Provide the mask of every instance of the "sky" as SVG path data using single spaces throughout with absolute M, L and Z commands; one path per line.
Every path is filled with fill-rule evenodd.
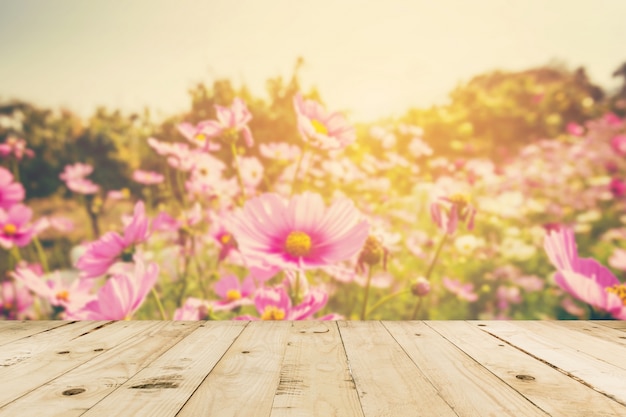
M 199 82 L 211 83 L 214 79 L 230 78 L 236 86 L 247 85 L 255 95 L 264 96 L 266 79 L 277 76 L 290 77 L 297 57 L 304 57 L 301 78 L 304 91 L 316 86 L 329 109 L 346 111 L 355 122 L 401 114 L 409 108 L 443 104 L 452 88 L 478 74 L 498 69 L 516 71 L 557 61 L 573 68 L 584 66 L 592 80 L 606 88 L 618 87 L 619 81 L 610 75 L 626 58 L 624 27 L 626 0 L 437 0 L 318 0 L 314 1 L 280 0 L 171 0 L 0 0 L 0 101 L 17 98 L 43 106 L 62 106 L 86 117 L 98 106 L 103 105 L 133 112 L 148 106 L 163 118 L 189 109 L 188 90 Z

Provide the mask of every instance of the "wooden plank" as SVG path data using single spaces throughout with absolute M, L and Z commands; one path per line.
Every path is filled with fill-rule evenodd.
M 459 321 L 430 321 L 428 325 L 503 381 L 552 416 L 572 417 L 583 416 L 605 417 L 626 415 L 626 407 L 593 390 L 553 368 L 494 337 L 492 337 L 470 323 Z
M 591 335 L 576 331 L 568 328 L 558 322 L 550 321 L 521 321 L 514 323 L 518 326 L 533 332 L 536 335 L 557 341 L 561 344 L 567 345 L 578 351 L 622 369 L 626 371 L 626 363 L 624 359 L 626 356 L 626 348 L 615 343 L 599 339 Z
M 566 321 L 553 322 L 558 326 L 563 327 L 575 332 L 586 334 L 610 343 L 618 345 L 625 349 L 626 349 L 626 335 L 623 331 L 589 321 L 570 320 Z
M 439 394 L 425 375 L 415 365 L 379 321 L 362 321 L 360 322 L 338 322 L 340 332 L 356 388 L 359 395 L 363 412 L 366 417 L 430 416 L 458 416 Z
M 38 334 L 28 339 L 34 339 L 41 335 L 50 337 L 56 335 L 55 343 L 50 343 L 43 339 L 30 347 L 38 352 L 26 360 L 17 362 L 0 369 L 0 381 L 10 381 L 0 392 L 0 406 L 4 406 L 38 387 L 99 355 L 150 326 L 154 326 L 157 322 L 98 322 L 89 321 L 75 323 L 70 326 L 64 326 L 47 334 Z M 23 339 L 7 346 L 12 347 L 27 339 Z M 46 342 L 44 347 L 39 344 Z M 76 331 L 70 332 L 75 327 Z
M 0 415 L 19 415 L 43 417 L 49 416 L 68 417 L 79 416 L 116 389 L 147 365 L 200 325 L 203 322 L 176 322 L 159 322 L 85 363 L 0 409 Z
M 424 323 L 415 321 L 411 322 L 383 322 L 385 326 L 407 354 L 459 416 L 492 416 L 496 417 L 507 416 L 546 416 L 547 414 L 474 360 Z
M 626 321 L 614 320 L 599 320 L 595 321 L 589 321 L 589 323 L 600 324 L 600 325 L 608 327 L 619 330 L 626 331 Z
M 119 416 L 126 415 L 136 417 L 147 416 L 152 417 L 175 416 L 205 378 L 248 323 L 239 321 L 229 321 L 225 322 L 206 322 L 165 353 L 84 414 L 83 417 L 104 416 Z M 244 402 L 246 393 L 242 392 L 240 402 Z
M 66 321 L 55 321 L 51 320 L 41 321 L 17 321 L 7 320 L 5 321 L 0 321 L 0 346 L 2 346 L 17 340 L 39 333 L 51 330 L 55 328 L 70 324 L 72 322 Z
M 301 416 L 314 416 L 337 417 L 363 416 L 358 395 L 347 361 L 336 322 L 322 322 L 301 321 L 293 323 L 280 373 L 280 382 L 274 398 L 271 417 Z
M 290 322 L 282 322 L 265 321 L 261 322 L 251 322 L 224 355 L 182 409 L 176 417 L 195 417 L 200 415 L 225 417 L 234 416 L 269 416 L 272 406 L 273 397 L 280 380 L 280 366 L 283 359 L 289 333 Z M 242 392 L 245 398 L 242 402 Z
M 483 330 L 503 340 L 537 358 L 584 382 L 594 389 L 626 405 L 626 371 L 618 367 L 579 351 L 574 347 L 561 342 L 551 335 L 541 336 L 535 333 L 533 328 L 520 326 L 511 322 L 492 321 L 482 322 L 472 322 Z

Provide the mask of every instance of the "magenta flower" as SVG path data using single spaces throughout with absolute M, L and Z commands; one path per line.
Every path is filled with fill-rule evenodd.
M 254 300 L 255 306 L 259 314 L 261 320 L 304 320 L 312 316 L 326 305 L 329 296 L 326 292 L 318 290 L 312 290 L 307 293 L 301 303 L 293 308 L 289 296 L 283 287 L 275 288 L 261 288 L 257 290 Z M 235 319 L 252 320 L 258 320 L 258 318 L 250 316 L 242 316 Z M 327 316 L 328 320 L 332 316 Z
M 584 127 L 574 122 L 569 122 L 566 127 L 566 130 L 570 135 L 575 136 L 582 136 L 584 133 Z
M 9 136 L 5 142 L 0 145 L 0 157 L 7 157 L 13 155 L 18 161 L 22 160 L 24 156 L 31 158 L 34 156 L 34 151 L 26 147 L 26 141 L 22 139 L 17 138 L 13 136 Z
M 612 178 L 610 183 L 609 184 L 609 188 L 612 194 L 616 197 L 621 197 L 625 195 L 626 193 L 626 182 L 623 181 L 618 178 Z
M 608 313 L 618 319 L 626 320 L 626 285 L 622 283 L 612 274 L 610 270 L 592 258 L 579 258 L 575 238 L 572 229 L 564 227 L 556 231 L 549 232 L 544 239 L 544 248 L 551 262 L 557 269 L 555 276 L 555 282 L 564 290 L 576 298 Z
M 309 143 L 314 146 L 323 149 L 342 149 L 354 142 L 356 138 L 355 128 L 348 123 L 344 116 L 340 113 L 336 112 L 331 113 L 325 110 L 323 106 L 317 102 L 312 100 L 304 100 L 299 92 L 294 98 L 294 107 L 297 115 L 298 129 L 304 141 Z
M 28 224 L 32 216 L 32 210 L 28 207 L 21 204 L 17 204 L 12 206 L 7 210 L 0 208 L 0 246 L 6 249 L 10 249 L 15 245 L 19 247 L 26 246 L 31 240 L 35 230 Z
M 252 116 L 248 110 L 244 101 L 239 98 L 235 98 L 231 106 L 229 108 L 216 105 L 217 121 L 213 120 L 202 122 L 201 128 L 199 133 L 206 136 L 207 141 L 214 138 L 228 136 L 235 139 L 241 131 L 247 146 L 249 147 L 253 146 L 254 142 L 251 131 L 247 125 L 252 118 Z
M 618 135 L 613 137 L 611 140 L 611 145 L 615 152 L 621 156 L 626 156 L 626 135 L 622 134 L 623 135 Z
M 0 282 L 0 316 L 10 320 L 14 320 L 24 318 L 25 313 L 33 303 L 33 299 L 28 289 L 11 281 Z
M 159 268 L 155 263 L 151 263 L 146 266 L 138 259 L 135 264 L 134 271 L 130 272 L 117 273 L 110 277 L 96 295 L 96 299 L 89 302 L 83 309 L 72 314 L 68 314 L 68 319 L 93 320 L 128 320 L 137 311 L 156 282 L 158 277 Z
M 17 282 L 20 282 L 27 288 L 35 294 L 45 300 L 51 305 L 61 307 L 68 311 L 75 311 L 80 309 L 93 299 L 91 292 L 93 285 L 93 280 L 77 279 L 68 284 L 63 281 L 58 272 L 43 276 L 41 276 L 29 268 L 19 268 L 11 274 Z
M 151 171 L 135 170 L 132 176 L 133 180 L 141 184 L 148 185 L 153 185 L 162 183 L 164 180 L 164 176 L 156 172 Z
M 273 267 L 277 269 L 312 269 L 349 259 L 360 251 L 368 235 L 369 226 L 361 217 L 351 201 L 347 199 L 338 200 L 326 210 L 322 197 L 318 194 L 308 192 L 301 195 L 294 196 L 287 202 L 276 194 L 267 193 L 246 202 L 243 210 L 238 209 L 231 218 L 231 230 L 238 244 L 238 248 L 248 264 Z
M 98 192 L 100 188 L 97 184 L 93 183 L 91 180 L 82 178 L 84 179 L 69 180 L 66 184 L 68 188 L 72 191 L 76 193 L 88 195 L 89 194 L 94 194 Z
M 7 209 L 13 205 L 24 200 L 25 195 L 25 191 L 21 183 L 13 182 L 14 178 L 12 174 L 6 169 L 0 166 L 0 208 Z
M 208 316 L 208 312 L 210 307 L 210 303 L 204 300 L 191 297 L 189 297 L 181 308 L 176 309 L 174 315 L 173 320 L 188 321 L 206 320 Z
M 66 182 L 83 179 L 89 175 L 93 172 L 93 166 L 86 164 L 80 163 L 76 163 L 72 165 L 66 165 L 63 172 L 59 175 L 60 179 Z
M 208 121 L 202 122 L 195 126 L 189 123 L 180 123 L 177 127 L 178 131 L 190 142 L 201 146 L 206 150 L 210 152 L 220 150 L 221 146 L 217 143 L 209 141 L 206 135 L 202 131 L 207 122 Z
M 215 302 L 213 306 L 215 311 L 224 310 L 230 310 L 245 305 L 252 304 L 252 301 L 248 297 L 252 295 L 256 289 L 253 278 L 249 276 L 242 281 L 241 283 L 236 275 L 232 274 L 227 274 L 214 284 L 214 290 L 221 300 Z
M 66 186 L 72 191 L 81 194 L 96 194 L 99 190 L 99 186 L 95 184 L 90 180 L 85 178 L 93 172 L 93 167 L 88 164 L 77 163 L 72 165 L 66 165 L 63 172 L 59 176 L 66 184 Z
M 123 236 L 116 232 L 108 232 L 103 235 L 97 240 L 88 244 L 87 248 L 84 253 L 78 260 L 76 267 L 82 271 L 81 276 L 84 278 L 91 278 L 104 275 L 113 264 L 118 261 L 131 261 L 133 252 L 133 246 L 146 241 L 150 234 L 149 225 L 149 221 L 145 213 L 144 203 L 140 201 L 136 203 L 133 216 L 125 227 Z
M 450 235 L 454 234 L 457 229 L 459 221 L 466 224 L 467 230 L 472 230 L 474 225 L 474 220 L 476 213 L 476 209 L 470 204 L 467 196 L 460 194 L 455 194 L 449 197 L 439 197 L 435 202 L 431 203 L 430 210 L 432 219 L 442 231 Z
M 444 287 L 454 294 L 460 299 L 465 300 L 470 302 L 474 302 L 478 300 L 478 295 L 474 291 L 474 284 L 470 283 L 463 284 L 458 280 L 445 277 L 442 280 Z

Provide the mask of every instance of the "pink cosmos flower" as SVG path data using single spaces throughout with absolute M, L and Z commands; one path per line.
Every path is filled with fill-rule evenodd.
M 241 132 L 248 147 L 252 147 L 254 143 L 251 131 L 247 125 L 252 118 L 252 116 L 248 110 L 244 101 L 239 98 L 235 98 L 231 106 L 229 108 L 216 105 L 217 121 L 213 120 L 202 122 L 200 133 L 206 136 L 207 141 L 217 137 L 238 135 Z
M 221 146 L 217 143 L 209 141 L 206 135 L 202 131 L 207 122 L 208 121 L 202 122 L 195 126 L 190 123 L 185 122 L 181 123 L 177 126 L 178 131 L 189 141 L 194 144 L 202 146 L 206 150 L 210 152 L 220 150 Z
M 162 183 L 164 180 L 164 176 L 156 172 L 151 171 L 135 170 L 132 176 L 133 180 L 141 184 L 148 185 L 153 185 Z
M 254 189 L 262 182 L 263 178 L 264 170 L 263 166 L 259 160 L 255 157 L 244 157 L 240 159 L 240 167 L 239 167 L 243 182 L 246 188 Z
M 261 320 L 304 320 L 309 318 L 326 305 L 328 298 L 328 293 L 318 290 L 311 290 L 305 295 L 302 302 L 294 307 L 286 291 L 282 286 L 276 288 L 261 288 L 257 290 L 254 299 L 254 303 Z M 250 316 L 242 316 L 235 318 L 241 320 L 259 320 L 258 318 Z
M 214 303 L 213 307 L 215 311 L 226 310 L 230 310 L 245 305 L 252 304 L 252 301 L 248 297 L 252 295 L 256 289 L 253 278 L 250 276 L 244 279 L 241 283 L 236 275 L 232 274 L 227 274 L 214 284 L 215 293 L 222 299 Z
M 300 150 L 298 146 L 294 145 L 284 142 L 275 142 L 266 144 L 263 143 L 259 145 L 259 149 L 260 153 L 263 157 L 280 161 L 293 161 L 300 155 Z
M 93 166 L 86 164 L 80 163 L 76 163 L 72 165 L 66 165 L 63 172 L 59 175 L 60 179 L 66 182 L 82 179 L 89 175 L 93 172 Z
M 188 321 L 192 321 L 203 320 L 207 319 L 208 313 L 210 307 L 210 303 L 204 300 L 191 297 L 189 297 L 181 308 L 176 309 L 174 315 L 173 320 Z
M 297 195 L 286 201 L 276 194 L 267 193 L 246 202 L 243 210 L 238 209 L 231 218 L 231 230 L 238 244 L 239 250 L 249 264 L 264 264 L 277 269 L 313 269 L 348 259 L 360 252 L 368 235 L 369 226 L 361 217 L 351 201 L 347 199 L 337 200 L 326 210 L 322 197 L 318 194 L 308 192 L 301 195 Z
M 33 303 L 33 299 L 27 288 L 12 281 L 4 281 L 0 283 L 0 316 L 10 320 L 23 319 L 27 310 L 28 310 Z
M 13 155 L 18 161 L 22 160 L 24 156 L 31 158 L 34 156 L 34 151 L 26 147 L 26 141 L 22 139 L 17 138 L 13 136 L 9 136 L 4 143 L 0 144 L 0 157 L 7 157 Z
M 609 266 L 619 270 L 626 271 L 626 250 L 619 248 L 615 248 L 612 254 L 608 260 Z
M 304 141 L 309 143 L 316 147 L 323 149 L 342 149 L 354 142 L 356 139 L 356 135 L 354 127 L 348 123 L 344 116 L 340 113 L 336 112 L 331 113 L 325 110 L 323 106 L 317 102 L 312 100 L 304 100 L 299 92 L 294 98 L 294 107 L 297 115 L 298 129 Z
M 24 200 L 25 194 L 24 188 L 21 183 L 13 182 L 14 178 L 12 174 L 6 169 L 0 166 L 0 208 L 7 209 L 13 205 Z
M 572 229 L 563 227 L 559 230 L 548 233 L 544 240 L 544 248 L 551 262 L 557 269 L 555 276 L 556 283 L 564 290 L 576 298 L 610 314 L 617 319 L 626 320 L 626 285 L 622 283 L 612 274 L 610 270 L 592 258 L 579 258 L 575 239 Z
M 99 190 L 99 186 L 95 184 L 90 180 L 85 178 L 93 172 L 93 167 L 88 164 L 77 163 L 72 165 L 66 165 L 63 172 L 59 176 L 66 184 L 66 186 L 72 191 L 81 194 L 96 194 Z
M 449 197 L 439 197 L 435 202 L 431 203 L 430 210 L 432 219 L 442 231 L 450 235 L 455 234 L 459 221 L 467 224 L 467 229 L 472 231 L 474 224 L 474 220 L 476 213 L 476 209 L 470 204 L 467 196 L 460 194 L 455 194 Z
M 566 130 L 570 135 L 575 136 L 581 136 L 584 134 L 584 130 L 583 126 L 573 122 L 569 122 L 566 127 Z
M 66 183 L 67 187 L 72 191 L 77 193 L 86 195 L 90 194 L 94 194 L 98 192 L 100 188 L 99 186 L 88 179 L 77 179 L 75 180 L 71 180 Z
M 611 147 L 613 148 L 615 152 L 621 156 L 626 156 L 626 135 L 622 134 L 623 135 L 618 135 L 613 137 L 611 140 Z
M 623 181 L 617 178 L 612 178 L 610 184 L 609 183 L 609 188 L 612 194 L 616 197 L 621 197 L 625 195 L 626 195 L 626 182 Z
M 454 294 L 460 299 L 466 300 L 470 302 L 474 302 L 478 300 L 478 295 L 474 291 L 474 283 L 469 283 L 463 284 L 458 280 L 445 277 L 442 280 L 444 287 Z
M 104 275 L 113 264 L 119 260 L 126 261 L 130 261 L 132 254 L 132 247 L 147 240 L 150 234 L 149 225 L 149 221 L 145 212 L 145 207 L 142 201 L 136 203 L 133 216 L 125 227 L 123 236 L 116 232 L 108 232 L 103 235 L 97 240 L 88 244 L 87 248 L 76 264 L 76 267 L 82 271 L 81 276 L 84 278 L 91 278 Z
M 58 272 L 42 276 L 36 273 L 31 268 L 19 268 L 11 274 L 15 280 L 21 283 L 32 292 L 46 301 L 53 306 L 63 307 L 67 311 L 77 311 L 94 298 L 91 292 L 93 285 L 93 280 L 77 279 L 68 284 L 60 276 Z
M 134 271 L 117 273 L 110 277 L 97 293 L 96 298 L 88 303 L 83 309 L 72 314 L 68 314 L 68 319 L 91 320 L 128 320 L 137 311 L 156 282 L 158 277 L 159 269 L 155 263 L 151 263 L 146 266 L 141 260 L 136 260 Z
M 33 228 L 28 223 L 32 216 L 32 210 L 28 207 L 21 204 L 17 204 L 12 206 L 7 210 L 0 208 L 0 246 L 6 249 L 10 249 L 15 245 L 19 247 L 26 246 L 31 240 L 34 233 Z

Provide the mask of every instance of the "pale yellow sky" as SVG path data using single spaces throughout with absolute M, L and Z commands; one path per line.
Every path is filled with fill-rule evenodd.
M 572 67 L 585 66 L 593 80 L 608 88 L 619 83 L 610 73 L 626 60 L 623 31 L 626 2 L 618 0 L 526 0 L 522 1 L 476 0 L 404 1 L 328 0 L 306 1 L 280 0 L 234 1 L 94 0 L 34 0 L 0 1 L 0 99 L 21 98 L 46 106 L 63 105 L 85 116 L 102 104 L 133 112 L 147 105 L 166 116 L 189 108 L 188 88 L 199 81 L 210 82 L 216 78 L 229 77 L 238 85 L 246 83 L 255 94 L 264 94 L 265 79 L 279 75 L 289 76 L 298 55 L 307 61 L 301 73 L 305 88 L 316 85 L 330 107 L 349 111 L 355 121 L 402 113 L 411 106 L 425 106 L 444 102 L 448 92 L 459 82 L 493 69 L 520 70 L 558 59 Z

